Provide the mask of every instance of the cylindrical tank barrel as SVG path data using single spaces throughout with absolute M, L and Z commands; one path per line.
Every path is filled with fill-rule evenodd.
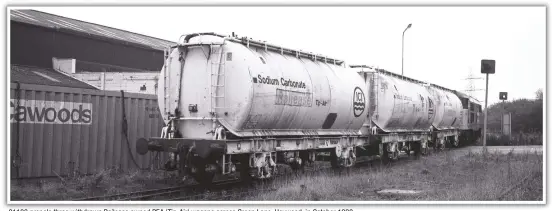
M 461 119 L 462 105 L 460 100 L 454 93 L 444 90 L 433 87 L 428 87 L 428 91 L 432 94 L 434 100 L 435 110 L 435 116 L 434 120 L 432 124 L 435 128 L 439 130 L 450 129 L 455 129 L 460 127 Z
M 313 59 L 304 58 L 297 55 L 290 55 L 260 47 L 249 46 L 219 36 L 202 35 L 190 38 L 185 47 L 174 48 L 160 76 L 158 94 L 161 112 L 166 120 L 173 108 L 179 108 L 180 113 L 176 121 L 176 126 L 184 138 L 211 138 L 212 132 L 218 123 L 237 136 L 244 137 L 267 136 L 342 135 L 357 135 L 367 117 L 367 91 L 363 80 L 355 71 L 350 68 Z
M 434 105 L 431 96 L 423 84 L 406 80 L 393 76 L 378 72 L 373 74 L 373 82 L 371 90 L 372 98 L 371 100 L 375 101 L 372 113 L 372 122 L 374 123 L 385 132 L 424 131 L 428 131 L 434 119 Z

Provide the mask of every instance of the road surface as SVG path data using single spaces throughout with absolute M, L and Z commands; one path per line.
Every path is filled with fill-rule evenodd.
M 506 154 L 513 150 L 514 155 L 515 154 L 523 154 L 528 153 L 532 154 L 536 152 L 539 154 L 543 154 L 543 146 L 541 145 L 532 145 L 528 146 L 487 146 L 487 149 L 489 153 L 494 153 L 498 152 L 499 153 Z M 469 147 L 465 147 L 455 150 L 455 152 L 459 152 L 459 155 L 464 155 L 470 152 L 475 153 L 481 153 L 483 148 L 483 146 L 467 146 Z

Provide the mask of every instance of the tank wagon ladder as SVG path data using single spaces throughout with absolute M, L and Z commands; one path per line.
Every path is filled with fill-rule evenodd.
M 164 88 L 163 86 L 164 92 L 164 104 L 165 104 L 163 113 L 164 112 L 166 114 L 170 113 L 170 108 L 168 108 L 170 104 L 170 95 L 169 97 L 170 89 L 170 79 L 167 66 L 170 65 L 170 61 L 166 61 L 169 59 L 170 49 L 170 48 L 164 50 L 164 61 L 163 72 Z
M 223 45 L 221 45 L 218 50 L 213 53 L 214 59 L 215 60 L 211 60 L 211 69 L 210 67 L 211 75 L 211 114 L 216 115 L 216 109 L 225 108 L 225 94 L 226 96 L 225 87 L 226 80 L 225 73 L 225 66 L 223 49 Z M 220 99 L 221 103 L 217 103 Z M 217 95 L 218 92 L 221 95 Z
M 378 110 L 377 106 L 378 104 L 379 86 L 378 75 L 376 74 L 372 74 L 372 81 L 373 87 L 372 85 L 373 92 L 371 104 L 371 110 L 372 116 L 376 116 L 377 119 L 378 114 Z

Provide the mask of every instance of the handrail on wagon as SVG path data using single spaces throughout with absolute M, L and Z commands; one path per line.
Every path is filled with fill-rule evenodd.
M 220 37 L 236 43 L 239 43 L 247 46 L 248 47 L 252 46 L 265 49 L 266 51 L 270 51 L 288 55 L 300 58 L 305 58 L 316 61 L 338 65 L 346 64 L 343 60 L 340 60 L 333 58 L 316 54 L 309 52 L 304 52 L 300 50 L 296 50 L 268 43 L 264 41 L 253 40 L 252 38 L 244 37 L 239 37 L 233 34 L 229 36 L 224 35 L 213 32 L 207 32 L 203 33 L 196 33 L 184 35 L 181 35 L 176 45 L 170 47 L 171 49 L 177 47 L 181 46 L 186 43 L 192 38 L 198 36 L 208 35 Z
M 401 75 L 388 71 L 384 69 L 377 68 L 372 66 L 364 65 L 350 65 L 351 68 L 366 68 L 374 70 L 379 73 L 381 73 L 387 75 L 393 76 L 393 77 L 409 81 L 416 83 L 424 84 L 428 84 L 432 87 L 446 91 L 454 93 L 458 92 L 457 91 L 450 89 L 431 83 L 425 82 L 411 78 Z
M 376 67 L 364 65 L 351 65 L 348 67 L 353 68 L 365 68 L 372 69 L 379 73 L 391 76 L 397 78 L 413 82 L 415 83 L 426 84 L 426 82 L 421 81 L 411 78 L 401 75 L 382 69 Z
M 436 88 L 450 92 L 454 93 L 457 91 L 450 89 L 437 85 L 433 84 L 430 85 L 435 88 Z

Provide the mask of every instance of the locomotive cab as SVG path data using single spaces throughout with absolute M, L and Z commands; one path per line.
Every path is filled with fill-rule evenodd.
M 481 129 L 483 124 L 483 116 L 480 102 L 476 99 L 472 97 L 459 92 L 456 93 L 460 99 L 462 103 L 462 115 L 461 128 L 462 132 L 461 137 L 463 144 L 469 144 L 480 139 L 482 133 Z

